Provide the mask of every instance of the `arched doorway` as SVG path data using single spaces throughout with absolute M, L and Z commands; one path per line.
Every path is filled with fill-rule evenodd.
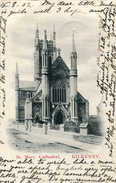
M 61 111 L 59 110 L 57 114 L 55 116 L 55 121 L 54 121 L 57 126 L 58 124 L 60 124 L 58 125 L 63 124 L 63 115 Z

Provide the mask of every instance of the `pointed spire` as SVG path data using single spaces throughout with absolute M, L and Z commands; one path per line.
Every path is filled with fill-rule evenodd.
M 18 74 L 18 65 L 16 61 L 16 74 Z
M 39 32 L 38 27 L 38 23 L 37 23 L 36 36 L 36 38 L 39 38 Z
M 55 31 L 55 24 L 53 27 L 54 33 Z
M 18 69 L 18 65 L 16 61 L 16 67 L 15 80 L 15 90 L 18 90 L 19 88 L 19 78 Z
M 76 50 L 74 38 L 74 32 L 73 30 L 72 37 L 72 52 L 75 53 L 76 53 Z
M 47 37 L 46 30 L 44 30 L 44 36 L 43 49 L 46 50 L 47 50 Z
M 55 28 L 55 24 L 53 27 L 53 40 L 56 40 L 56 35 Z

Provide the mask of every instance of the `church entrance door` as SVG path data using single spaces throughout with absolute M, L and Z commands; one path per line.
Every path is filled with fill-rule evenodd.
M 63 115 L 61 111 L 59 111 L 56 116 L 55 123 L 56 125 L 60 124 L 58 125 L 63 124 Z

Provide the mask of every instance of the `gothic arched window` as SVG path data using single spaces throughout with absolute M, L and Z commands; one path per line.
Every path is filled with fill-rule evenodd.
M 63 80 L 63 79 L 60 78 L 54 82 L 52 90 L 52 101 L 55 103 L 60 103 L 58 102 L 66 103 L 66 86 Z
M 60 102 L 66 103 L 66 88 L 53 88 L 52 90 L 52 94 L 53 102 L 59 103 Z

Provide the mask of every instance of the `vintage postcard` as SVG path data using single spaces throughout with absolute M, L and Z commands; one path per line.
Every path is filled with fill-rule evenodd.
M 1 11 L 0 18 L 0 183 L 41 183 L 45 182 L 68 183 L 102 182 L 107 183 L 116 182 L 116 1 L 45 1 L 0 1 L 0 7 Z

